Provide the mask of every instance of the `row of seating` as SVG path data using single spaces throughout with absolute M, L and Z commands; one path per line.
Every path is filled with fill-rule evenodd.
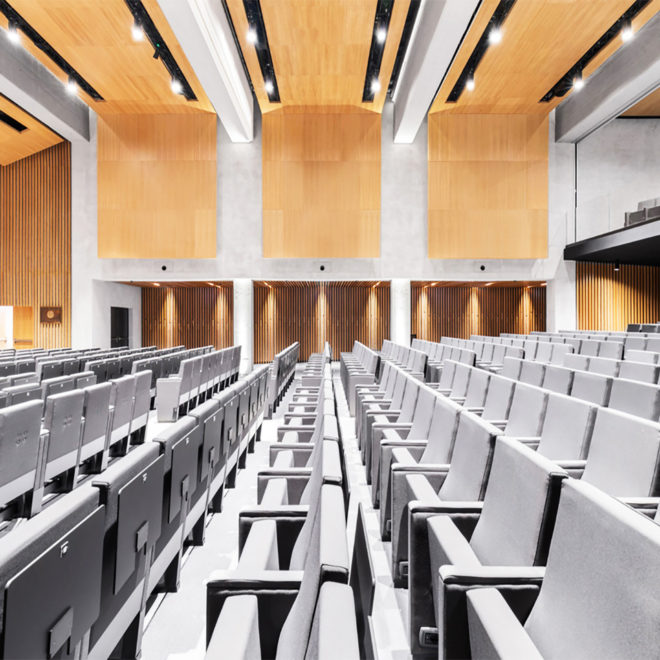
M 164 359 L 171 369 L 178 365 L 178 371 L 168 376 L 158 377 L 155 381 L 155 404 L 158 422 L 173 422 L 196 405 L 199 400 L 203 401 L 208 391 L 217 392 L 238 379 L 240 364 L 241 346 L 236 346 L 214 351 L 209 351 L 179 360 L 179 353 L 168 356 Z M 152 385 L 155 377 L 152 372 Z
M 351 414 L 355 414 L 355 392 L 357 384 L 366 384 L 373 383 L 379 371 L 380 357 L 377 352 L 358 341 L 355 341 L 351 352 L 345 352 L 340 354 L 340 377 L 348 402 Z
M 354 660 L 362 657 L 358 639 L 353 590 L 349 585 L 349 565 L 346 532 L 347 483 L 336 411 L 329 355 L 311 357 L 315 365 L 323 363 L 322 377 L 314 384 L 309 383 L 309 370 L 305 369 L 306 375 L 296 379 L 280 436 L 286 440 L 270 446 L 270 468 L 260 471 L 257 478 L 258 504 L 239 512 L 239 550 L 236 570 L 213 572 L 207 583 L 207 658 L 223 657 L 296 659 L 313 658 L 338 658 Z M 306 415 L 309 406 L 316 412 Z
M 517 605 L 520 619 L 537 610 L 534 600 L 542 589 L 543 566 L 554 551 L 559 561 L 548 567 L 546 575 L 567 574 L 562 562 L 571 535 L 580 534 L 582 547 L 590 547 L 590 531 L 599 526 L 604 549 L 631 532 L 616 521 L 643 528 L 645 536 L 655 538 L 654 553 L 660 548 L 656 527 L 647 517 L 655 515 L 660 493 L 660 424 L 451 361 L 445 366 L 469 372 L 469 382 L 476 378 L 475 391 L 486 391 L 482 406 L 472 406 L 474 392 L 437 391 L 391 365 L 384 368 L 382 387 L 359 388 L 358 405 L 371 424 L 355 423 L 360 447 L 372 446 L 364 455 L 374 505 L 380 508 L 382 536 L 392 538 L 392 571 L 395 584 L 408 587 L 410 642 L 414 657 L 470 657 L 470 643 L 475 635 L 483 643 L 483 631 L 476 632 L 469 626 L 466 592 L 475 587 L 498 586 Z M 640 577 L 621 600 L 606 603 L 606 622 L 614 627 L 617 649 L 632 648 L 638 653 L 619 657 L 650 657 L 658 642 L 657 613 L 652 607 L 642 612 L 634 600 L 643 594 L 645 605 L 657 588 L 656 580 L 651 587 Z M 571 656 L 597 657 L 610 640 L 593 634 L 587 626 L 599 604 L 592 601 L 571 629 L 572 647 L 548 645 L 548 650 L 571 648 Z M 628 610 L 633 608 L 647 637 L 640 639 L 617 621 L 611 609 L 622 610 L 622 621 L 628 621 Z M 591 593 L 596 593 L 605 566 L 619 572 L 625 553 L 589 572 Z M 554 520 L 568 519 L 566 533 L 553 534 Z M 613 500 L 614 496 L 639 509 L 646 517 Z M 594 506 L 606 519 L 593 521 Z M 386 397 L 394 376 L 391 400 Z M 580 590 L 569 590 L 576 599 Z
M 258 439 L 266 405 L 267 366 L 261 366 L 247 376 L 212 396 L 175 422 L 159 427 L 153 438 L 137 446 L 87 482 L 53 501 L 42 512 L 14 528 L 3 540 L 0 550 L 0 585 L 2 658 L 70 657 L 139 657 L 147 600 L 157 588 L 177 590 L 184 543 L 203 544 L 208 510 L 220 510 L 224 488 L 233 486 L 237 470 L 245 464 L 245 457 Z
M 299 358 L 300 347 L 299 342 L 295 342 L 276 354 L 271 364 L 270 369 L 268 388 L 268 403 L 267 418 L 271 418 L 277 408 L 294 376 L 295 369 Z

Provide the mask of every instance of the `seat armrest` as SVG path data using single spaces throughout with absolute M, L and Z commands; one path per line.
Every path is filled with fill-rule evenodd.
M 542 656 L 500 592 L 491 588 L 474 589 L 467 592 L 467 614 L 469 629 L 469 637 L 472 657 L 488 660 L 517 660 L 521 658 L 532 660 L 542 660 Z
M 658 508 L 660 505 L 660 497 L 620 497 L 619 500 L 641 513 L 650 517 L 654 517 Z
M 486 420 L 487 422 L 493 426 L 494 426 L 500 430 L 504 431 L 507 424 L 507 420 Z
M 254 595 L 236 595 L 226 599 L 208 642 L 205 658 L 209 660 L 222 657 L 229 658 L 233 660 L 252 660 L 261 657 L 261 645 L 259 633 L 258 608 L 258 597 Z
M 293 504 L 299 504 L 302 493 L 307 485 L 311 475 L 311 468 L 303 467 L 298 468 L 291 468 L 285 469 L 271 468 L 259 471 L 257 475 L 257 503 L 261 504 L 264 493 L 270 481 L 278 479 L 282 479 L 286 482 L 287 492 L 287 502 Z
M 279 454 L 283 452 L 290 452 L 293 458 L 293 463 L 292 467 L 305 467 L 313 450 L 313 445 L 308 443 L 272 443 L 269 449 L 269 461 L 272 468 Z
M 507 436 L 514 440 L 516 440 L 529 447 L 535 450 L 537 449 L 541 439 L 540 437 L 522 437 L 514 436 L 516 437 Z
M 579 479 L 584 472 L 586 465 L 586 460 L 574 459 L 576 460 L 568 460 L 554 461 L 558 466 L 567 471 L 570 476 Z

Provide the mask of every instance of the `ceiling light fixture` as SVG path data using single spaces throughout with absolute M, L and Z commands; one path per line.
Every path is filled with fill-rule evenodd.
M 573 88 L 575 91 L 579 91 L 584 88 L 585 84 L 585 82 L 583 78 L 582 72 L 580 70 L 575 76 L 573 80 Z
M 630 20 L 627 20 L 623 25 L 621 31 L 621 38 L 624 43 L 632 40 L 635 34 Z
M 144 31 L 142 27 L 139 22 L 135 21 L 132 26 L 131 30 L 131 34 L 133 41 L 138 42 L 143 41 L 144 37 Z
M 376 94 L 380 91 L 381 87 L 380 81 L 376 78 L 372 80 L 370 89 L 373 94 Z
M 258 43 L 258 36 L 256 30 L 252 28 L 250 28 L 247 32 L 246 38 L 249 43 L 255 45 Z
M 270 80 L 266 80 L 264 84 L 264 88 L 267 93 L 270 94 L 274 91 L 274 86 L 272 81 Z
M 171 82 L 171 89 L 174 94 L 182 94 L 183 90 L 183 86 L 179 80 L 175 78 L 173 78 Z
M 616 259 L 614 266 L 614 272 L 619 272 L 620 270 L 620 262 L 617 260 Z
M 471 74 L 468 78 L 466 82 L 466 88 L 469 92 L 474 91 L 475 87 L 475 83 L 474 76 Z
M 387 29 L 384 27 L 380 27 L 376 30 L 375 35 L 377 43 L 382 44 L 384 44 L 386 40 L 387 34 Z
M 496 26 L 490 30 L 488 38 L 489 44 L 494 45 L 499 44 L 502 39 L 502 32 L 500 27 Z
M 160 283 L 158 283 L 154 282 L 153 285 L 155 287 L 160 287 Z
M 75 80 L 70 76 L 67 81 L 66 86 L 66 90 L 70 95 L 74 95 L 77 94 L 78 88 L 78 86 Z
M 20 35 L 17 27 L 14 22 L 10 21 L 8 27 L 7 32 L 7 36 L 10 42 L 14 44 L 20 44 Z

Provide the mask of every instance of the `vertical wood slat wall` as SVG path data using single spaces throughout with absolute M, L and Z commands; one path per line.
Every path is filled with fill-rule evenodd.
M 613 264 L 589 263 L 578 262 L 576 270 L 577 328 L 582 329 L 624 331 L 629 323 L 655 323 L 660 321 L 660 267 L 621 265 L 619 271 L 614 271 Z
M 34 346 L 49 348 L 69 346 L 71 341 L 71 155 L 69 142 L 62 143 L 0 168 L 0 261 L 2 272 L 0 279 L 0 305 L 33 307 Z M 60 306 L 62 310 L 62 323 L 40 323 L 40 306 Z
M 486 287 L 482 286 L 433 286 L 428 282 L 413 282 L 411 293 L 411 319 L 412 331 L 418 338 L 431 341 L 439 341 L 442 336 L 468 338 L 473 334 L 496 336 L 503 332 L 522 333 L 546 330 L 546 288 L 541 286 Z
M 221 348 L 233 345 L 233 285 L 225 285 L 221 287 L 142 287 L 142 345 L 154 345 L 163 348 L 179 345 L 184 345 L 188 348 L 210 345 Z
M 271 361 L 276 353 L 295 341 L 300 341 L 300 361 L 306 361 L 311 353 L 322 351 L 325 340 L 330 343 L 335 359 L 342 352 L 351 350 L 354 341 L 358 340 L 373 348 L 379 349 L 383 340 L 389 337 L 390 313 L 390 283 L 380 283 L 377 287 L 371 282 L 282 282 L 254 283 L 254 359 L 256 364 Z

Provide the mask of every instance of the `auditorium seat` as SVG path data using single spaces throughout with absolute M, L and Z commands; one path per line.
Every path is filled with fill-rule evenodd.
M 660 610 L 658 598 L 660 591 L 660 527 L 587 484 L 569 480 L 563 483 L 554 531 L 545 570 L 538 576 L 512 571 L 504 589 L 492 588 L 485 573 L 483 580 L 467 592 L 467 604 L 472 658 L 548 658 L 552 657 L 617 658 L 649 658 L 655 656 L 660 645 Z M 451 571 L 443 568 L 440 573 L 443 580 L 450 581 Z M 528 598 L 520 598 L 520 592 L 528 592 Z
M 621 378 L 656 384 L 660 377 L 660 365 L 645 363 L 624 360 L 621 364 L 618 376 Z
M 592 357 L 589 361 L 588 371 L 615 378 L 618 377 L 621 365 L 621 361 L 619 360 L 601 357 Z
M 617 378 L 613 382 L 608 407 L 654 421 L 660 420 L 660 386 L 653 384 L 621 378 Z
M 130 426 L 131 442 L 136 443 L 143 442 L 144 440 L 149 415 L 151 400 L 150 390 L 152 377 L 150 372 L 144 370 L 136 373 L 132 376 L 135 380 L 135 390 L 132 417 Z
M 111 448 L 119 445 L 115 450 L 121 453 L 125 453 L 129 436 L 135 398 L 136 386 L 136 380 L 135 376 L 122 376 L 118 378 L 110 380 L 111 386 L 111 391 L 110 404 L 112 408 L 112 419 L 110 437 L 109 443 Z
M 16 385 L 4 388 L 3 392 L 5 396 L 7 406 L 14 405 L 28 401 L 37 400 L 41 401 L 41 388 L 39 383 L 27 383 L 29 384 Z
M 573 382 L 575 371 L 566 367 L 552 364 L 547 365 L 542 386 L 550 391 L 563 394 L 570 394 L 572 389 Z
M 528 567 L 545 565 L 558 503 L 561 482 L 569 476 L 553 463 L 516 441 L 501 437 L 496 442 L 490 474 L 482 503 L 459 500 L 431 503 L 428 499 L 410 504 L 410 561 L 409 594 L 411 651 L 421 657 L 465 658 L 469 656 L 469 637 L 465 596 L 466 588 L 480 579 L 483 572 L 499 567 Z M 431 652 L 420 643 L 420 632 L 429 628 L 438 628 L 438 647 Z
M 536 362 L 532 362 L 528 360 L 523 360 L 521 363 L 521 368 L 519 376 L 519 380 L 523 383 L 539 387 L 541 386 L 544 378 L 546 367 L 545 363 Z
M 576 370 L 574 375 L 571 396 L 595 403 L 600 406 L 607 406 L 609 402 L 613 378 L 597 374 L 584 371 Z
M 492 375 L 483 408 L 475 407 L 472 411 L 482 416 L 486 420 L 504 420 L 508 419 L 515 387 L 516 387 L 516 381 L 497 375 Z
M 83 394 L 83 413 L 84 423 L 80 454 L 80 464 L 96 456 L 101 456 L 93 470 L 98 472 L 107 466 L 107 456 L 106 451 L 109 441 L 110 401 L 112 385 L 108 383 L 103 383 L 91 386 L 82 390 Z

